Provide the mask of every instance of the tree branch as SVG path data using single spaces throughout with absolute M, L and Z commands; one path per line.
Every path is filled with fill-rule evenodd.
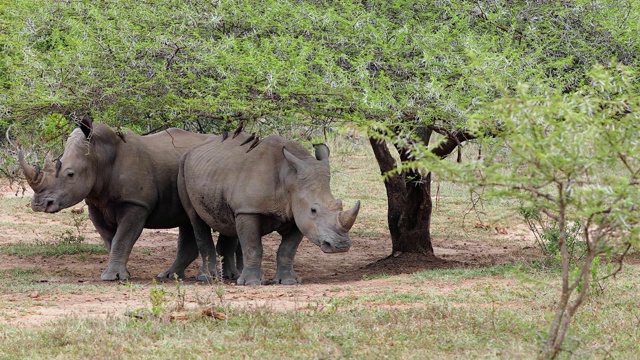
M 433 154 L 441 158 L 445 158 L 455 150 L 462 143 L 469 140 L 476 139 L 477 136 L 463 129 L 458 129 L 452 132 L 449 132 L 444 129 L 437 127 L 430 127 L 434 132 L 441 133 L 441 135 L 444 130 L 447 139 L 441 143 L 435 148 L 431 150 Z

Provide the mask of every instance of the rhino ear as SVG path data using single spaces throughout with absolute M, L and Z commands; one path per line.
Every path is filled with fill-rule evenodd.
M 322 161 L 325 165 L 329 166 L 329 161 L 330 151 L 328 147 L 324 144 L 320 143 L 321 144 L 312 144 L 315 149 L 315 156 L 317 160 Z
M 79 124 L 80 128 L 87 139 L 89 138 L 93 129 L 93 124 L 92 126 L 93 121 L 89 118 L 85 117 L 83 117 Z
M 306 164 L 301 160 L 294 155 L 289 152 L 284 146 L 283 148 L 283 154 L 285 158 L 291 167 L 295 169 L 297 173 L 298 172 L 304 168 Z

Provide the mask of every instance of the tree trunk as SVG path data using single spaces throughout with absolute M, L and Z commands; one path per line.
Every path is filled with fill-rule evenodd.
M 422 253 L 428 255 L 434 255 L 430 234 L 430 225 L 432 210 L 431 187 L 431 172 L 423 176 L 419 171 L 411 170 L 389 175 L 390 171 L 396 170 L 397 164 L 396 160 L 391 154 L 385 141 L 370 137 L 370 142 L 381 172 L 385 177 L 385 184 L 388 201 L 388 224 L 392 240 L 392 255 L 399 253 Z M 414 133 L 424 145 L 428 146 L 433 132 L 438 132 L 447 138 L 429 151 L 443 159 L 449 155 L 464 142 L 475 139 L 476 135 L 463 129 L 459 129 L 452 131 L 446 131 L 437 127 L 425 126 L 414 128 Z M 411 148 L 396 148 L 399 153 L 401 162 L 410 162 L 412 158 Z
M 388 201 L 388 224 L 392 240 L 392 255 L 401 252 L 433 254 L 433 249 L 430 234 L 430 225 L 432 205 L 430 186 L 431 174 L 424 176 L 416 172 L 404 172 L 397 174 L 391 175 L 384 178 Z M 370 142 L 383 175 L 396 168 L 396 161 L 391 154 L 385 141 L 370 138 Z

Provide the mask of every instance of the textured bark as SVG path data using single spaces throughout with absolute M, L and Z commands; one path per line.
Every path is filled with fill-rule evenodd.
M 430 226 L 432 210 L 431 187 L 431 172 L 424 175 L 416 171 L 408 171 L 391 175 L 386 175 L 397 168 L 397 161 L 392 155 L 385 141 L 372 138 L 369 140 L 382 174 L 385 175 L 385 185 L 388 201 L 388 224 L 392 240 L 392 255 L 400 252 L 433 254 L 433 248 L 430 235 Z M 436 127 L 426 127 L 414 129 L 415 133 L 425 145 L 428 145 L 433 131 L 448 136 L 446 140 L 431 150 L 434 155 L 444 158 L 453 152 L 461 143 L 475 138 L 475 136 L 463 130 L 448 132 Z M 410 149 L 397 148 L 401 162 L 409 161 L 411 157 Z
M 385 185 L 388 201 L 388 223 L 392 241 L 392 252 L 417 252 L 433 254 L 433 249 L 430 236 L 430 225 L 432 206 L 430 191 L 430 174 L 424 177 L 416 173 L 402 173 L 389 176 L 385 178 Z M 387 146 L 386 142 L 370 139 L 371 144 L 377 161 L 383 175 L 396 168 L 396 163 Z

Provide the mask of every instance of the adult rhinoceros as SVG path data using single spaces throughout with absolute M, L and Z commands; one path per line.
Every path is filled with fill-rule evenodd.
M 296 284 L 301 282 L 292 267 L 295 253 L 304 235 L 327 253 L 348 251 L 351 244 L 348 232 L 354 223 L 360 207 L 359 200 L 351 210 L 343 211 L 341 200 L 335 200 L 330 191 L 329 149 L 324 145 L 317 146 L 315 158 L 298 143 L 276 136 L 271 136 L 261 141 L 243 132 L 231 138 L 224 134 L 190 150 L 182 157 L 178 179 L 178 189 L 182 203 L 192 222 L 196 239 L 203 261 L 215 275 L 216 252 L 211 237 L 210 227 L 229 237 L 239 237 L 244 259 L 244 267 L 237 283 L 241 285 L 257 285 L 262 283 L 262 236 L 273 231 L 280 233 L 282 238 L 277 254 L 277 268 L 273 282 L 283 284 Z
M 188 149 L 209 139 L 210 135 L 196 134 L 177 129 L 170 129 L 150 136 L 140 136 L 132 132 L 117 133 L 107 126 L 99 123 L 83 122 L 79 129 L 75 129 L 69 137 L 62 157 L 55 162 L 47 160 L 43 169 L 27 164 L 22 154 L 19 155 L 19 162 L 29 184 L 35 193 L 30 204 L 33 210 L 54 213 L 84 200 L 88 206 L 90 218 L 110 253 L 108 267 L 101 275 L 102 280 L 128 279 L 130 275 L 126 265 L 133 246 L 144 228 L 168 228 L 179 227 L 179 251 L 172 267 L 158 276 L 163 277 L 177 275 L 183 278 L 185 269 L 198 255 L 192 227 L 179 199 L 176 182 L 180 158 Z

